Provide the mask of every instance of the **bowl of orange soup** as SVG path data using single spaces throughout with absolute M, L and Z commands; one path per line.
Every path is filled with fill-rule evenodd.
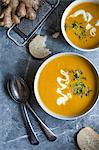
M 96 103 L 97 102 L 99 89 L 98 75 L 97 71 L 92 63 L 86 58 L 78 54 L 74 53 L 61 53 L 53 56 L 46 60 L 37 71 L 34 82 L 34 92 L 37 100 L 40 106 L 49 114 L 55 117 L 60 119 L 64 119 L 68 120 L 80 117 L 84 115 L 90 111 Z
M 79 50 L 86 51 L 91 51 L 98 50 L 99 48 L 99 0 L 77 0 L 73 2 L 72 2 L 66 9 L 63 14 L 61 22 L 61 29 L 64 37 L 67 42 L 73 47 Z

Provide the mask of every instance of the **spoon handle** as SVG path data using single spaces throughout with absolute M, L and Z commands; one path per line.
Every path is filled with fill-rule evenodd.
M 55 141 L 57 138 L 55 134 L 44 124 L 46 123 L 43 123 L 43 122 L 35 112 L 31 107 L 29 104 L 30 103 L 26 103 L 27 108 L 31 111 L 37 120 L 40 126 L 44 132 L 44 133 L 49 141 Z
M 21 104 L 21 108 L 25 121 L 26 125 L 27 133 L 29 137 L 28 137 L 31 144 L 36 145 L 40 144 L 39 143 L 38 139 L 35 133 L 29 118 L 26 108 L 25 104 Z

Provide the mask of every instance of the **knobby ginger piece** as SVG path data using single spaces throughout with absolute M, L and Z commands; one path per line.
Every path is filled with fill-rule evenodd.
M 51 50 L 50 52 L 48 48 L 47 50 L 45 43 L 47 38 L 46 36 L 42 36 L 38 35 L 30 42 L 29 47 L 29 51 L 32 56 L 36 58 L 40 58 L 39 59 L 47 57 L 50 53 L 51 55 Z
M 1 11 L 0 16 L 0 26 L 8 27 L 8 28 L 12 26 L 12 24 L 19 24 L 20 22 L 20 18 L 24 17 L 31 20 L 35 20 L 36 18 L 37 11 L 40 5 L 40 0 L 1 0 L 4 6 L 5 6 L 3 10 Z
M 18 17 L 15 12 L 16 12 L 16 8 L 18 7 L 19 3 L 19 1 L 17 0 L 8 0 L 10 1 L 6 0 L 2 0 L 4 3 L 6 7 L 1 11 L 0 16 L 0 26 L 8 27 L 8 28 L 12 26 L 13 23 L 17 24 L 20 23 L 20 19 Z

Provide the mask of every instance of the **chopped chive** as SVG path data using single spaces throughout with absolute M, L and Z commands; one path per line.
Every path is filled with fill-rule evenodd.
M 75 94 L 80 96 L 82 98 L 85 94 L 85 96 L 89 96 L 89 95 L 92 90 L 88 87 L 86 85 L 84 82 L 84 80 L 88 80 L 87 79 L 84 75 L 82 70 L 78 69 L 79 70 L 73 70 L 69 73 L 72 73 L 73 76 L 72 81 L 75 81 L 71 83 L 70 86 L 71 88 L 72 86 L 72 92 Z

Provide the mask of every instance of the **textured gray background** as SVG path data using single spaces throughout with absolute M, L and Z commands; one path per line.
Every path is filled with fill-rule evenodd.
M 33 58 L 29 55 L 28 50 L 26 47 L 20 47 L 16 46 L 13 42 L 8 39 L 6 35 L 6 30 L 2 28 L 0 28 L 0 150 L 78 150 L 78 148 L 76 144 L 75 138 L 77 131 L 83 127 L 89 126 L 94 128 L 98 133 L 99 131 L 99 101 L 93 110 L 86 116 L 82 118 L 74 120 L 75 121 L 64 121 L 56 119 L 52 117 L 47 114 L 40 108 L 35 99 L 33 95 L 33 90 L 30 91 L 32 91 L 30 103 L 37 113 L 42 119 L 56 134 L 58 138 L 55 142 L 49 142 L 43 134 L 34 118 L 30 115 L 33 126 L 37 134 L 40 141 L 40 142 L 39 146 L 34 146 L 30 145 L 29 141 L 28 141 L 21 114 L 19 105 L 13 102 L 9 96 L 8 95 L 6 89 L 6 82 L 10 75 L 11 74 L 17 74 L 24 78 L 27 82 L 30 88 L 32 89 L 32 87 L 34 76 L 38 68 L 44 60 L 38 60 Z M 53 39 L 51 35 L 53 33 L 56 31 L 60 31 L 60 22 L 61 16 L 63 12 L 66 7 L 71 1 L 69 0 L 61 0 L 61 2 L 59 6 L 56 11 L 52 14 L 46 23 L 39 32 L 41 34 L 46 34 L 48 35 L 47 42 L 46 41 L 47 47 L 52 51 L 52 55 L 53 54 L 61 52 L 74 52 L 82 54 L 88 58 L 94 63 L 98 70 L 99 70 L 99 51 L 87 53 L 83 52 L 80 52 L 71 47 L 68 43 L 66 43 L 62 35 L 60 35 L 58 39 Z

